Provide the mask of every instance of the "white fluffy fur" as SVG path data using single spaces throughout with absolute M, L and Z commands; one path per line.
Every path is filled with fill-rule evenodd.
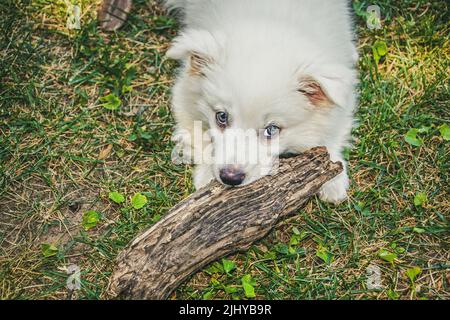
M 300 152 L 312 147 L 323 145 L 327 147 L 332 159 L 345 162 L 341 154 L 344 146 L 348 146 L 356 102 L 355 87 L 357 80 L 355 65 L 357 58 L 348 1 L 342 0 L 169 0 L 165 2 L 170 9 L 179 9 L 184 25 L 182 32 L 174 41 L 167 54 L 171 58 L 181 60 L 184 66 L 173 89 L 173 111 L 179 135 L 193 131 L 193 121 L 203 121 L 205 129 L 215 127 L 215 111 L 226 110 L 233 120 L 231 128 L 263 129 L 269 121 L 282 127 L 279 138 L 280 146 L 279 153 L 290 152 Z M 306 77 L 317 81 L 333 105 L 329 106 L 315 106 L 298 91 L 299 80 Z M 349 180 L 346 172 L 324 185 L 320 193 L 322 199 L 336 203 L 346 198 Z M 199 164 L 195 170 L 194 181 L 197 188 L 218 177 L 219 164 Z M 190 74 L 190 56 L 194 53 L 209 58 L 201 76 Z M 245 183 L 249 183 L 262 176 L 258 166 L 243 164 L 246 172 Z M 192 148 L 189 139 L 185 139 L 185 148 Z M 217 142 L 221 139 L 214 139 L 213 145 L 218 148 Z M 226 135 L 226 130 L 215 134 Z

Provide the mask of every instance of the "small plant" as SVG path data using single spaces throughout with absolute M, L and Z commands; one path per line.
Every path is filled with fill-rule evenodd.
M 216 261 L 207 268 L 205 270 L 206 273 L 210 275 L 217 274 L 219 274 L 224 273 L 224 269 L 223 265 Z
M 378 253 L 379 258 L 380 258 L 385 261 L 389 262 L 393 264 L 395 260 L 396 258 L 397 260 L 397 255 L 396 253 L 386 249 L 380 249 Z
M 236 266 L 234 262 L 230 260 L 226 259 L 222 259 L 223 268 L 226 273 L 228 274 L 236 268 Z
M 382 58 L 386 56 L 388 52 L 388 50 L 386 42 L 378 40 L 372 45 L 372 51 L 375 62 L 378 65 Z
M 413 230 L 413 232 L 420 234 L 425 232 L 425 229 L 417 227 L 414 227 Z
M 111 200 L 116 203 L 119 204 L 123 203 L 125 200 L 125 198 L 121 193 L 117 192 L 110 192 L 108 196 L 110 200 Z
M 416 291 L 416 285 L 415 281 L 417 277 L 422 271 L 421 267 L 415 266 L 411 268 L 410 268 L 405 271 L 405 273 L 408 278 L 410 282 L 410 286 L 412 291 L 412 295 L 415 295 Z
M 210 291 L 206 292 L 204 295 L 203 293 L 202 300 L 211 300 L 213 298 L 214 294 L 212 291 Z
M 450 127 L 446 124 L 444 124 L 439 127 L 439 129 L 440 133 L 443 139 L 446 141 L 450 140 Z
M 409 279 L 412 285 L 414 285 L 416 277 L 422 272 L 422 269 L 419 267 L 416 266 L 408 269 L 407 269 L 405 273 Z
M 427 196 L 426 193 L 422 192 L 418 193 L 417 193 L 414 198 L 414 205 L 418 207 L 422 207 L 426 204 L 427 200 Z
M 122 103 L 120 99 L 116 94 L 112 93 L 109 94 L 101 98 L 100 99 L 101 102 L 104 102 L 100 105 L 107 109 L 113 111 L 119 109 Z
M 101 218 L 101 214 L 94 210 L 91 210 L 84 213 L 82 220 L 82 224 L 83 228 L 87 231 L 96 226 L 100 220 Z
M 58 249 L 54 244 L 42 243 L 41 246 L 41 251 L 43 256 L 47 258 L 50 257 L 54 256 L 58 253 Z
M 324 245 L 321 243 L 320 242 L 316 251 L 316 256 L 318 257 L 324 262 L 328 265 L 333 261 L 333 254 L 329 251 L 328 247 Z
M 254 286 L 256 286 L 256 282 L 249 274 L 245 274 L 241 279 L 242 286 L 244 290 L 244 293 L 247 298 L 256 298 Z
M 387 294 L 389 298 L 389 299 L 394 300 L 398 300 L 400 296 L 400 294 L 392 289 L 389 289 L 387 293 Z
M 147 203 L 148 201 L 146 196 L 140 193 L 135 193 L 131 200 L 131 204 L 134 209 L 140 209 L 144 207 Z

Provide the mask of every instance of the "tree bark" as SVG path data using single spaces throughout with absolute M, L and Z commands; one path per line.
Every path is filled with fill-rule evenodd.
M 127 20 L 128 14 L 131 10 L 132 6 L 132 0 L 103 0 L 97 11 L 97 19 L 99 23 L 101 29 L 108 31 L 113 31 L 119 29 L 125 22 Z
M 249 185 L 237 188 L 226 187 L 216 182 L 212 182 L 208 186 L 197 191 L 176 205 L 158 222 L 137 236 L 117 258 L 117 265 L 111 279 L 111 287 L 119 297 L 131 299 L 167 299 L 172 292 L 193 273 L 215 260 L 235 252 L 248 249 L 253 243 L 266 235 L 280 220 L 296 213 L 310 197 L 317 193 L 321 185 L 334 177 L 342 171 L 342 164 L 331 162 L 325 148 L 319 147 L 310 150 L 298 156 L 280 160 L 279 170 L 275 175 L 264 177 Z

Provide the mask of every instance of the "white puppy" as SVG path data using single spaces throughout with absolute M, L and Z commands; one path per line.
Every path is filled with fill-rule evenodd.
M 247 184 L 270 172 L 266 169 L 283 153 L 298 153 L 315 146 L 326 146 L 333 160 L 344 162 L 342 151 L 349 143 L 356 101 L 355 86 L 358 78 L 355 69 L 357 54 L 355 49 L 351 15 L 347 0 L 166 0 L 168 8 L 177 10 L 183 18 L 183 29 L 167 53 L 168 57 L 183 61 L 183 67 L 174 87 L 172 106 L 177 126 L 175 137 L 182 145 L 183 153 L 191 155 L 200 152 L 203 156 L 202 160 L 197 162 L 193 180 L 197 189 L 214 179 L 229 185 L 240 185 Z M 349 181 L 346 171 L 323 186 L 320 193 L 321 199 L 336 203 L 346 198 Z M 195 125 L 201 134 L 195 137 Z

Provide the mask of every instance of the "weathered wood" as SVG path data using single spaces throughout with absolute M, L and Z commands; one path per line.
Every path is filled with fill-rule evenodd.
M 97 19 L 99 23 L 100 28 L 106 31 L 113 31 L 119 29 L 125 22 L 132 7 L 132 0 L 103 0 L 97 11 Z
M 227 188 L 214 181 L 206 187 L 199 190 L 175 206 L 157 223 L 136 237 L 117 258 L 117 266 L 111 278 L 111 287 L 119 297 L 137 299 L 165 299 L 184 281 L 195 272 L 216 259 L 250 247 L 252 243 L 262 238 L 282 219 L 297 212 L 312 195 L 316 194 L 322 184 L 331 179 L 342 171 L 342 164 L 331 162 L 325 148 L 320 146 L 295 157 L 280 160 L 280 166 L 277 174 L 265 177 L 249 185 L 238 188 Z

